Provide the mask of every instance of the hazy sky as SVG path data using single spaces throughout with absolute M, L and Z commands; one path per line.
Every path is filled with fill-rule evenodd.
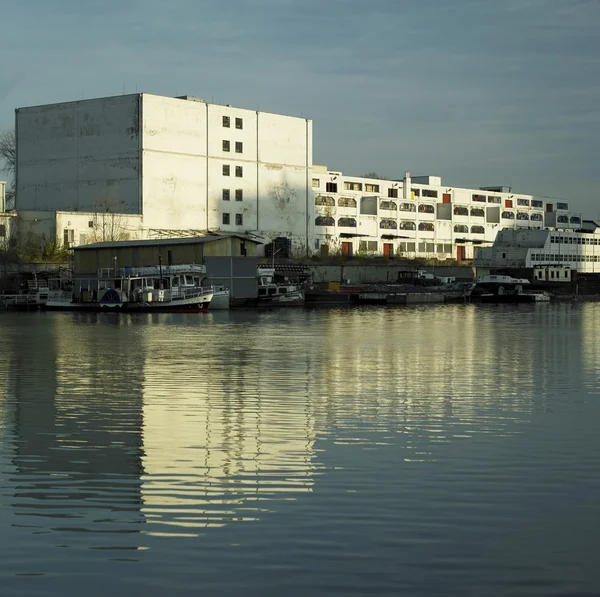
M 13 127 L 15 107 L 118 94 L 137 91 L 169 95 L 193 94 L 218 103 L 308 117 L 314 120 L 314 162 L 355 175 L 373 171 L 394 179 L 405 173 L 442 175 L 444 184 L 465 186 L 512 185 L 515 191 L 569 198 L 573 207 L 594 218 L 599 215 L 600 141 L 600 0 L 227 0 L 209 2 L 201 0 L 4 0 L 0 5 L 2 67 L 0 71 L 0 130 Z

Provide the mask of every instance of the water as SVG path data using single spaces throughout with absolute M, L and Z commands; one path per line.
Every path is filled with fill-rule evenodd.
M 600 516 L 599 435 L 600 304 L 559 305 L 451 306 L 419 308 L 158 315 L 0 314 L 0 596 L 258 595 L 599 595 Z

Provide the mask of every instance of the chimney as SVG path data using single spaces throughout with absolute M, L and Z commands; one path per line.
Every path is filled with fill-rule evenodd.
M 411 192 L 411 177 L 409 172 L 405 172 L 404 179 L 404 199 L 411 199 L 412 195 Z

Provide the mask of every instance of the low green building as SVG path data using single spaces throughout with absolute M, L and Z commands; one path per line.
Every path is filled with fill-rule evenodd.
M 74 247 L 73 268 L 75 277 L 95 277 L 100 269 L 150 266 L 165 265 L 206 264 L 206 257 L 256 257 L 256 248 L 261 242 L 254 238 L 241 235 L 209 235 L 196 237 L 103 242 Z

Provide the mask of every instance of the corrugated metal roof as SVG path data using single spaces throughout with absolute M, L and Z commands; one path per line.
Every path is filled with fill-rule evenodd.
M 232 234 L 230 235 L 210 235 L 180 238 L 167 238 L 153 239 L 101 242 L 74 247 L 75 251 L 85 250 L 108 249 L 112 249 L 132 247 L 155 246 L 197 244 L 203 244 L 229 238 L 238 238 L 258 244 L 263 244 L 257 238 L 239 234 Z

